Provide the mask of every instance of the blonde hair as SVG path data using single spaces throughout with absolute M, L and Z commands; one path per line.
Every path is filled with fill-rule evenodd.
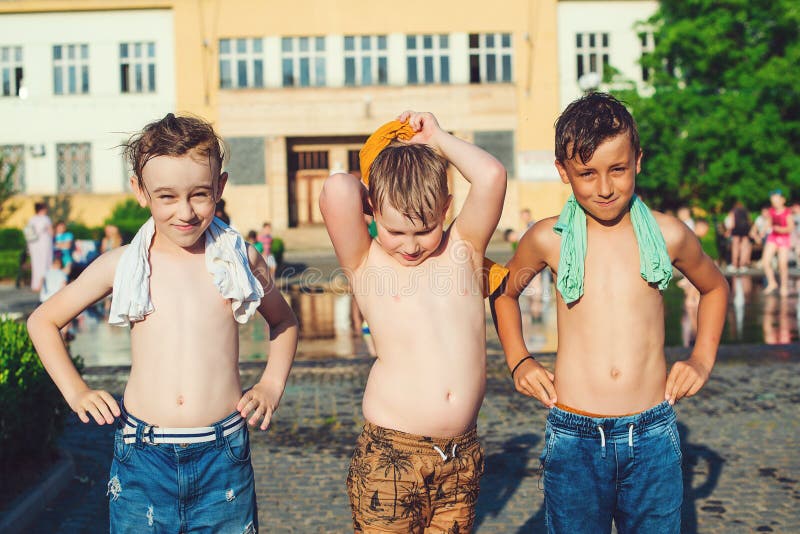
M 448 163 L 429 146 L 420 144 L 411 145 L 394 142 L 384 149 L 375 159 L 370 167 L 369 195 L 374 210 L 379 212 L 384 202 L 387 202 L 410 220 L 420 220 L 424 227 L 442 217 L 448 199 L 447 176 Z

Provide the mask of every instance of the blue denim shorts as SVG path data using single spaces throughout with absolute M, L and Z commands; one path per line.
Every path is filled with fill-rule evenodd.
M 610 533 L 613 519 L 619 534 L 634 533 L 679 533 L 683 492 L 681 464 L 682 456 L 674 409 L 665 402 L 641 413 L 620 417 L 592 417 L 578 414 L 555 407 L 550 410 L 547 418 L 544 449 L 540 458 L 544 473 L 545 517 L 548 533 Z
M 236 425 L 236 413 L 206 428 L 211 434 L 208 441 L 197 442 L 201 429 L 188 429 L 191 436 L 186 443 L 163 443 L 163 432 L 159 435 L 159 427 L 154 427 L 126 413 L 123 409 L 114 438 L 114 452 L 108 485 L 110 524 L 110 533 L 184 533 L 195 532 L 232 534 L 255 533 L 258 529 L 254 476 L 250 458 L 249 435 L 247 425 Z

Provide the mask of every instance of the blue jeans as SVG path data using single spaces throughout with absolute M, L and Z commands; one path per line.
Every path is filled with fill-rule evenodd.
M 254 533 L 258 531 L 254 476 L 250 458 L 249 433 L 246 425 L 225 437 L 220 422 L 213 424 L 215 435 L 213 441 L 184 444 L 150 444 L 144 432 L 145 424 L 137 427 L 135 443 L 124 443 L 122 424 L 116 429 L 114 444 L 114 453 L 108 486 L 111 533 L 202 533 L 243 534 Z
M 548 533 L 610 533 L 613 518 L 618 534 L 635 533 L 679 533 L 683 492 L 681 464 L 682 457 L 674 409 L 665 402 L 641 413 L 622 417 L 590 417 L 555 408 L 551 409 L 547 418 L 544 449 L 540 459 L 544 472 L 545 517 Z

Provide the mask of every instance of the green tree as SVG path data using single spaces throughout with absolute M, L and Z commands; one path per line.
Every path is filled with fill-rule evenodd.
M 641 61 L 651 72 L 651 86 L 640 94 L 630 90 L 613 91 L 630 105 L 639 126 L 644 158 L 637 186 L 654 206 L 666 209 L 686 204 L 700 206 L 716 214 L 726 210 L 737 198 L 753 209 L 766 203 L 768 190 L 778 187 L 800 194 L 800 4 L 793 0 L 662 0 L 658 13 L 642 27 L 654 29 L 655 49 Z

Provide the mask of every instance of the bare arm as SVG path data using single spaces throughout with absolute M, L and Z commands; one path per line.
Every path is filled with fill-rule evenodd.
M 280 402 L 296 352 L 298 333 L 297 319 L 272 279 L 264 258 L 252 247 L 248 247 L 248 257 L 254 274 L 266 292 L 258 308 L 259 313 L 265 318 L 270 328 L 270 342 L 269 359 L 265 370 L 259 382 L 243 395 L 236 407 L 245 419 L 252 410 L 249 422 L 252 426 L 262 420 L 260 428 L 266 430 L 273 414 Z
M 663 229 L 673 263 L 700 292 L 700 299 L 698 307 L 698 329 L 695 344 L 690 358 L 685 361 L 675 362 L 668 376 L 665 397 L 672 405 L 683 397 L 695 395 L 706 383 L 716 360 L 717 352 L 725 320 L 730 289 L 727 281 L 712 260 L 703 251 L 698 239 L 690 230 L 675 219 L 661 215 L 658 220 Z
M 491 303 L 496 320 L 496 326 L 509 369 L 514 370 L 513 377 L 516 389 L 521 393 L 538 399 L 547 406 L 553 407 L 557 399 L 555 389 L 553 385 L 554 375 L 529 356 L 522 332 L 522 323 L 519 299 L 521 293 L 536 274 L 546 267 L 546 250 L 559 240 L 552 230 L 554 219 L 541 220 L 524 234 L 514 255 L 507 265 L 509 272 L 504 292 Z
M 327 230 L 333 244 L 335 252 L 341 266 L 350 272 L 362 264 L 368 252 L 371 241 L 365 220 L 364 214 L 369 212 L 369 206 L 367 200 L 367 192 L 363 184 L 354 176 L 342 173 L 337 173 L 327 178 L 320 195 L 319 204 Z
M 120 416 L 120 409 L 111 395 L 101 390 L 91 390 L 76 369 L 67 351 L 60 334 L 60 329 L 67 324 L 88 306 L 109 294 L 113 286 L 114 271 L 124 247 L 101 256 L 89 265 L 75 281 L 69 284 L 37 308 L 30 316 L 27 322 L 28 331 L 39 356 L 45 368 L 59 389 L 72 410 L 76 412 L 84 423 L 88 423 L 90 414 L 99 425 L 113 422 L 113 416 Z
M 429 113 L 415 113 L 407 110 L 397 118 L 402 122 L 407 120 L 417 133 L 409 142 L 414 143 L 425 143 L 437 150 L 450 162 L 454 165 L 470 184 L 468 195 L 455 223 L 459 235 L 473 245 L 475 249 L 483 253 L 497 226 L 502 211 L 507 182 L 505 169 L 499 161 L 487 152 L 477 146 L 457 138 L 441 129 L 433 115 Z

